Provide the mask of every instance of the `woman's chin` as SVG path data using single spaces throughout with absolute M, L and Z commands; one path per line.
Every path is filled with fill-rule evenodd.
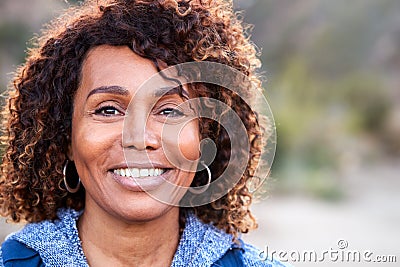
M 137 197 L 134 201 L 130 200 L 120 203 L 118 206 L 110 207 L 114 211 L 110 212 L 110 213 L 127 223 L 138 223 L 149 222 L 157 219 L 173 211 L 174 209 L 179 210 L 178 208 L 160 202 L 147 195 L 146 192 L 136 193 L 144 196 Z

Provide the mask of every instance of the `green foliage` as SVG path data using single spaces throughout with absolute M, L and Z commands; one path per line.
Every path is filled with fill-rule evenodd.
M 340 186 L 341 159 L 343 154 L 350 148 L 345 145 L 355 139 L 360 139 L 364 135 L 379 137 L 383 123 L 388 111 L 390 101 L 386 89 L 381 82 L 379 77 L 371 73 L 367 74 L 360 74 L 356 72 L 351 72 L 334 80 L 327 79 L 323 76 L 314 76 L 306 58 L 298 56 L 288 60 L 283 72 L 271 80 L 268 86 L 271 100 L 270 104 L 275 116 L 278 140 L 277 153 L 273 169 L 273 176 L 285 181 L 281 184 L 287 189 L 305 192 L 329 200 L 335 200 L 343 196 Z
M 392 97 L 400 87 L 399 80 L 395 78 L 400 71 L 400 62 L 393 57 L 396 53 L 387 54 L 391 47 L 400 47 L 400 27 L 397 18 L 400 11 L 400 2 L 393 0 L 356 0 L 352 2 L 323 0 L 319 1 L 284 1 L 261 0 L 253 2 L 247 9 L 245 21 L 255 24 L 254 37 L 257 44 L 263 47 L 263 62 L 268 74 L 269 83 L 265 87 L 275 119 L 278 140 L 275 160 L 273 165 L 272 176 L 283 191 L 300 192 L 329 200 L 339 199 L 344 196 L 343 181 L 347 170 L 370 161 L 381 159 L 388 147 L 394 147 L 393 140 L 398 140 L 398 127 L 392 126 L 394 119 L 388 120 L 399 101 Z
M 21 23 L 16 22 L 12 23 L 8 23 L 0 24 L 0 52 L 1 50 L 0 56 L 5 54 L 15 59 L 19 63 L 23 62 L 25 56 L 24 52 L 26 49 L 26 42 L 29 38 L 30 33 L 26 25 Z

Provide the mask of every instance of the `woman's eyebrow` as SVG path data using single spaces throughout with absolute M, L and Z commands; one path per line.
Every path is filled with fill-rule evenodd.
M 125 88 L 120 86 L 112 85 L 114 86 L 101 86 L 96 88 L 89 92 L 89 93 L 87 97 L 88 99 L 91 95 L 101 93 L 110 93 L 114 94 L 123 95 L 124 96 L 129 95 L 129 91 Z
M 183 89 L 184 90 L 180 90 L 179 86 L 175 87 L 163 87 L 159 88 L 153 92 L 155 97 L 160 97 L 164 95 L 172 95 L 176 94 L 180 96 L 182 95 L 187 98 L 189 98 L 189 96 L 187 92 Z

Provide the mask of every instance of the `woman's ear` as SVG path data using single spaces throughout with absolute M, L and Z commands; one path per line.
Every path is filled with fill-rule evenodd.
M 71 143 L 70 141 L 67 147 L 67 157 L 69 161 L 73 161 L 74 160 L 72 147 Z

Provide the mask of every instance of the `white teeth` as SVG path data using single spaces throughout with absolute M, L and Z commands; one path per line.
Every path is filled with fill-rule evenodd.
M 114 172 L 115 174 L 126 177 L 134 177 L 136 178 L 141 177 L 158 176 L 162 174 L 167 171 L 165 169 L 155 168 L 147 169 L 129 168 L 125 168 L 123 169 L 115 169 Z
M 131 171 L 130 172 L 132 177 L 140 177 L 139 169 L 135 168 L 133 168 L 129 170 Z
M 149 172 L 148 169 L 140 169 L 140 176 L 148 176 Z

